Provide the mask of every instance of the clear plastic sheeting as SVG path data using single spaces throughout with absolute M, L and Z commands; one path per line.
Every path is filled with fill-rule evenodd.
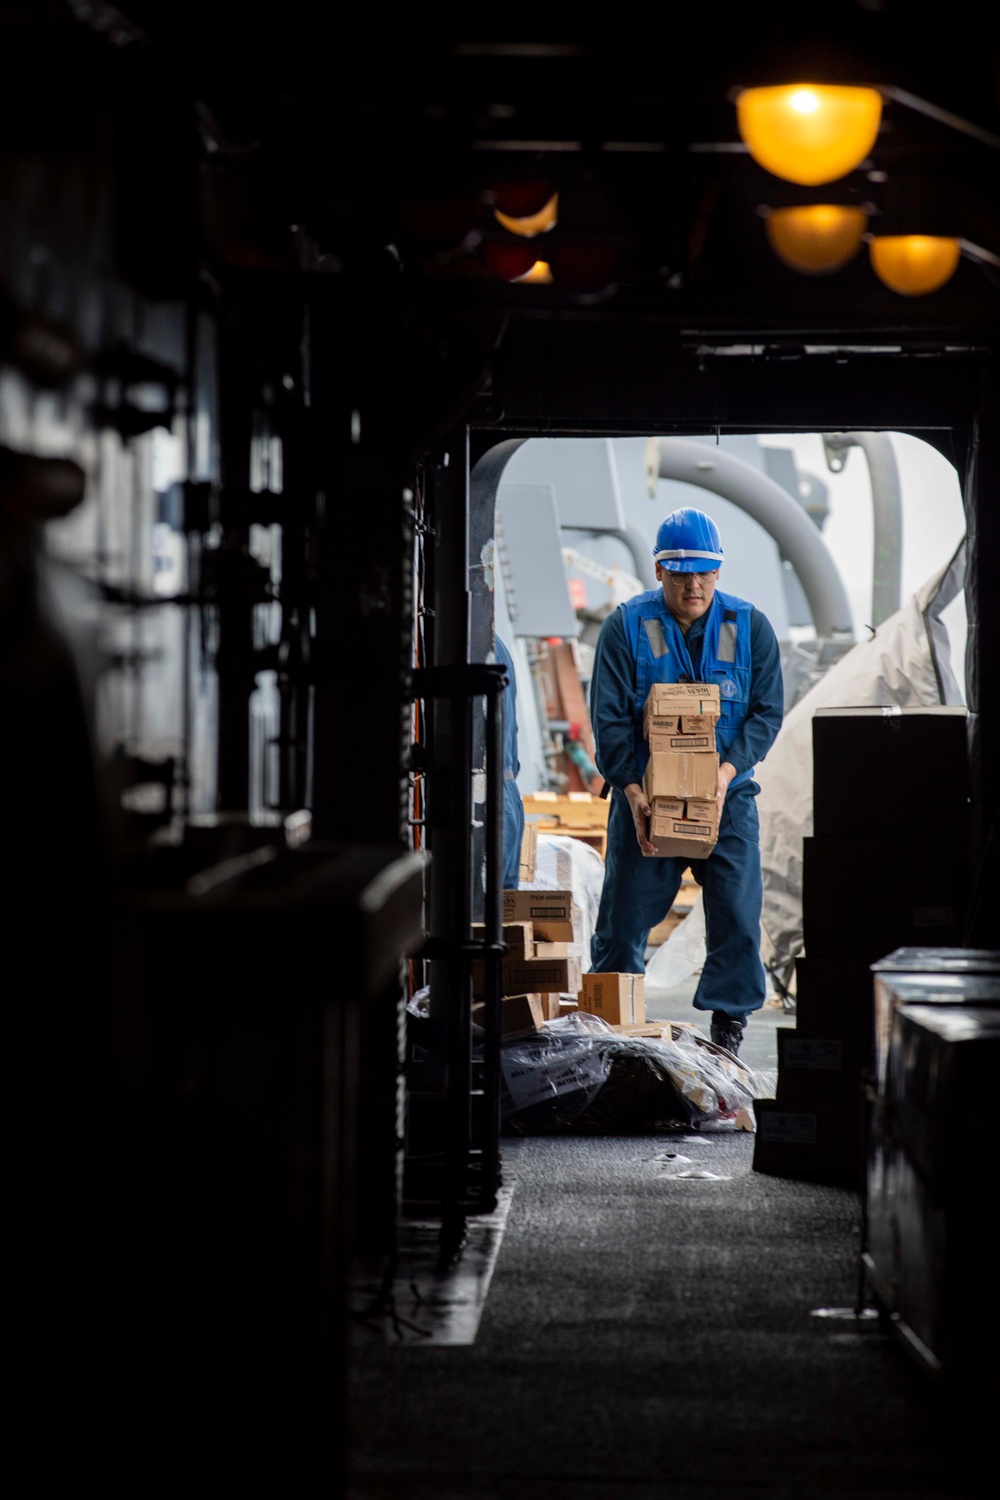
M 571 890 L 575 901 L 582 911 L 583 945 L 583 961 L 585 970 L 590 966 L 590 944 L 597 919 L 604 879 L 605 866 L 601 855 L 593 848 L 579 839 L 541 832 L 538 836 L 534 882 L 522 884 L 521 888 L 529 890 Z
M 812 717 L 819 708 L 955 704 L 962 700 L 946 654 L 946 634 L 940 615 L 960 589 L 964 573 L 964 543 L 953 559 L 877 629 L 872 638 L 855 646 L 791 709 L 768 756 L 755 773 L 761 789 L 758 800 L 764 892 L 761 957 L 772 972 L 780 975 L 802 949 L 802 872 L 803 838 L 812 834 Z
M 754 1129 L 753 1100 L 772 1091 L 771 1079 L 753 1073 L 694 1029 L 685 1029 L 675 1041 L 630 1036 L 583 1012 L 546 1024 L 539 1035 L 507 1042 L 502 1048 L 502 1117 L 505 1128 L 522 1134 L 551 1133 L 563 1130 L 606 1134 L 663 1129 Z
M 702 970 L 706 957 L 706 929 L 702 890 L 699 886 L 687 915 L 672 931 L 665 942 L 654 950 L 646 966 L 646 989 L 668 990 L 682 983 Z

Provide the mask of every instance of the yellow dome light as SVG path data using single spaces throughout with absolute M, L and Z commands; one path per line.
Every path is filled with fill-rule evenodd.
M 550 265 L 538 259 L 526 273 L 514 279 L 519 284 L 552 284 L 553 278 Z
M 857 253 L 867 226 L 867 216 L 861 208 L 824 204 L 813 204 L 778 209 L 771 212 L 766 221 L 766 233 L 772 248 L 781 260 L 793 269 L 806 274 L 818 275 L 838 270 Z
M 882 99 L 877 89 L 835 85 L 795 84 L 742 90 L 736 101 L 738 129 L 753 159 L 774 175 L 803 186 L 817 186 L 843 177 L 867 157 L 875 142 L 881 119 Z
M 870 259 L 876 275 L 890 289 L 904 295 L 922 295 L 936 290 L 951 278 L 959 263 L 961 248 L 958 239 L 936 236 L 906 235 L 873 237 L 870 243 Z
M 538 212 L 524 217 L 513 217 L 495 209 L 495 217 L 502 227 L 517 235 L 528 238 L 547 232 L 556 225 L 558 217 L 558 193 L 554 193 Z

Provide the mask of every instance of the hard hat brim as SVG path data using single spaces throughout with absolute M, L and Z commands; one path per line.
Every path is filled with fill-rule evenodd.
M 702 550 L 672 549 L 654 553 L 654 561 L 666 571 L 678 573 L 689 572 L 701 573 L 715 571 L 722 565 L 722 554 Z
M 705 560 L 689 559 L 675 560 L 661 561 L 659 565 L 666 571 L 674 573 L 703 573 L 714 572 L 720 568 L 721 563 L 717 561 L 713 562 Z

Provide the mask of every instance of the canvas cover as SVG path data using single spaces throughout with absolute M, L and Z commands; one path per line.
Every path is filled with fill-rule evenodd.
M 907 705 L 960 705 L 965 701 L 951 666 L 947 630 L 940 616 L 964 586 L 964 542 L 950 561 L 873 633 L 872 638 L 855 646 L 833 666 L 788 713 L 773 747 L 755 773 L 761 789 L 758 800 L 764 892 L 761 954 L 767 968 L 780 977 L 802 948 L 802 839 L 812 833 L 812 717 L 819 708 Z

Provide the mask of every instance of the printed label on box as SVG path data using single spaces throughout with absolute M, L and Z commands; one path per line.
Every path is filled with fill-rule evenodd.
M 506 1083 L 516 1108 L 520 1110 L 575 1090 L 597 1088 L 607 1078 L 608 1064 L 604 1056 L 593 1051 L 591 1042 L 587 1038 L 576 1048 L 561 1050 L 549 1065 L 543 1064 L 539 1056 L 528 1058 L 517 1048 L 507 1047 L 501 1054 L 501 1063 Z
M 947 928 L 952 926 L 954 919 L 952 906 L 928 906 L 926 907 L 913 907 L 912 912 L 912 920 L 914 928 Z
M 759 1127 L 762 1139 L 775 1142 L 790 1144 L 815 1145 L 817 1138 L 817 1125 L 815 1115 L 797 1113 L 775 1112 L 760 1112 Z
M 783 1059 L 790 1068 L 833 1070 L 841 1070 L 843 1063 L 843 1054 L 842 1043 L 838 1040 L 822 1040 L 797 1038 L 788 1040 L 784 1048 Z

